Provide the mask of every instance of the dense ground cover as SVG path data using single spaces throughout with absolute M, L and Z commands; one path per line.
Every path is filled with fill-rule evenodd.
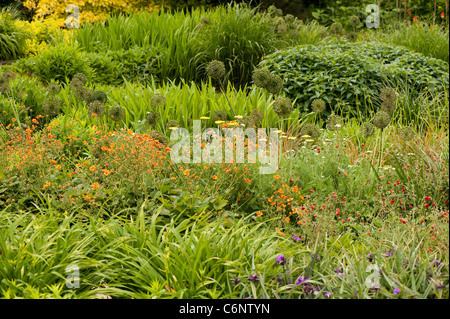
M 87 23 L 77 30 L 59 30 L 49 20 L 47 30 L 30 27 L 28 40 L 22 37 L 28 23 L 6 14 L 0 26 L 0 41 L 7 40 L 0 50 L 3 59 L 17 61 L 0 69 L 0 297 L 10 298 L 449 298 L 449 237 L 448 48 L 448 25 L 431 27 L 424 22 L 392 24 L 379 30 L 360 30 L 305 22 L 272 9 L 265 11 L 232 5 L 208 9 L 195 9 L 190 12 L 133 13 L 108 17 L 105 23 Z M 179 140 L 169 138 L 174 131 L 195 134 L 196 122 L 203 131 L 211 127 L 218 132 L 233 129 L 249 157 L 257 145 L 259 152 L 255 162 L 235 160 L 194 163 L 174 162 L 173 152 Z M 255 128 L 275 129 L 280 146 L 274 172 L 260 174 L 265 155 L 271 154 L 270 139 L 246 140 L 240 128 L 255 132 Z M 211 139 L 206 133 L 199 148 L 206 154 L 215 141 L 230 142 L 225 135 Z M 76 268 L 79 281 L 68 281 Z M 195 143 L 189 140 L 190 154 L 195 153 Z

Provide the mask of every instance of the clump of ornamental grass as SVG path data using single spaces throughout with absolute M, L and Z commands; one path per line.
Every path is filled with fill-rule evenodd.
M 125 115 L 125 109 L 122 107 L 118 105 L 113 105 L 109 110 L 109 115 L 113 121 L 119 121 L 123 119 Z
M 360 129 L 363 137 L 367 138 L 373 135 L 374 131 L 375 131 L 375 127 L 372 123 L 368 122 L 366 122 L 362 124 Z
M 277 99 L 276 99 L 273 104 L 273 108 L 274 112 L 278 114 L 281 117 L 288 116 L 290 113 L 292 109 L 292 103 L 290 99 L 286 97 L 281 97 Z
M 324 112 L 326 108 L 326 104 L 324 100 L 322 99 L 314 99 L 311 106 L 313 112 L 316 113 L 320 113 Z
M 151 106 L 153 107 L 164 106 L 166 104 L 166 100 L 164 96 L 158 93 L 154 95 L 153 95 L 150 101 Z
M 153 126 L 157 123 L 160 118 L 160 116 L 159 112 L 153 111 L 149 111 L 151 112 L 147 112 L 146 117 L 146 121 L 148 125 Z
M 42 107 L 45 114 L 51 117 L 55 116 L 58 114 L 59 114 L 61 107 L 61 103 L 60 99 L 55 97 L 51 97 L 44 101 Z
M 223 62 L 216 60 L 212 60 L 214 61 L 209 62 L 206 67 L 206 72 L 208 76 L 209 77 L 213 79 L 220 79 L 224 77 L 226 72 L 225 66 Z
M 101 117 L 103 116 L 105 112 L 105 108 L 103 103 L 99 101 L 93 101 L 89 103 L 89 115 L 94 116 Z
M 331 131 L 336 131 L 340 129 L 343 125 L 343 120 L 340 116 L 335 114 L 332 114 L 328 116 L 326 123 L 326 128 Z

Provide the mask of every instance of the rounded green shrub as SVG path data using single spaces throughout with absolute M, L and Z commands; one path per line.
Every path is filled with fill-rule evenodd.
M 370 116 L 364 107 L 368 106 L 377 108 L 381 105 L 380 94 L 380 89 L 388 84 L 391 88 L 407 86 L 418 94 L 427 87 L 433 91 L 441 92 L 448 87 L 449 79 L 449 67 L 447 63 L 412 52 L 407 49 L 383 44 L 378 42 L 360 43 L 350 43 L 346 41 L 338 41 L 320 45 L 303 45 L 294 47 L 290 49 L 276 52 L 268 56 L 259 64 L 257 68 L 267 68 L 272 74 L 279 75 L 284 81 L 284 91 L 289 98 L 296 101 L 296 106 L 300 107 L 302 112 L 307 112 L 314 100 L 320 98 L 326 102 L 328 108 L 323 115 L 328 115 L 339 108 L 346 113 L 358 114 L 358 109 L 366 118 Z

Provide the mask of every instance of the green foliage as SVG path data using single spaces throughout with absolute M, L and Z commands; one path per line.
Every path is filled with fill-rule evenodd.
M 296 104 L 303 111 L 309 110 L 313 99 L 321 98 L 332 107 L 325 112 L 340 111 L 357 115 L 361 112 L 368 114 L 368 108 L 381 101 L 377 98 L 380 88 L 384 87 L 385 83 L 389 83 L 394 87 L 407 83 L 415 92 L 419 92 L 427 87 L 442 92 L 448 85 L 448 64 L 438 60 L 425 57 L 403 48 L 390 46 L 375 42 L 362 43 L 335 42 L 318 46 L 309 45 L 296 47 L 267 56 L 259 65 L 282 77 L 284 81 L 284 92 L 292 99 L 296 99 Z
M 38 55 L 38 56 L 17 62 L 18 67 L 26 71 L 30 71 L 40 78 L 44 82 L 58 81 L 64 83 L 78 73 L 82 73 L 91 77 L 91 69 L 89 68 L 85 54 L 79 51 L 77 47 L 73 45 L 57 44 L 57 45 L 49 47 L 43 52 Z
M 19 29 L 18 27 L 14 25 L 13 19 L 9 13 L 0 13 L 0 60 L 14 60 L 24 56 L 25 52 L 25 41 L 27 36 L 24 30 Z

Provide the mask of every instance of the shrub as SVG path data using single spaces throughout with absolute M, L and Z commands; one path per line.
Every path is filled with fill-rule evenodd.
M 91 75 L 92 71 L 88 64 L 85 54 L 81 53 L 75 45 L 58 44 L 48 48 L 37 56 L 24 61 L 19 61 L 18 66 L 26 71 L 30 71 L 40 78 L 43 82 L 49 82 L 52 80 L 66 83 L 66 79 L 70 79 L 77 73 L 82 73 L 86 75 Z
M 325 111 L 326 116 L 341 107 L 343 112 L 349 112 L 354 115 L 358 115 L 358 108 L 363 110 L 375 102 L 379 103 L 379 90 L 390 82 L 392 87 L 407 84 L 417 92 L 419 92 L 427 87 L 441 91 L 448 86 L 448 66 L 445 62 L 423 56 L 403 48 L 391 46 L 373 42 L 364 43 L 334 42 L 318 46 L 310 45 L 298 46 L 284 51 L 280 51 L 268 56 L 258 66 L 267 69 L 273 74 L 281 76 L 285 81 L 284 90 L 287 96 L 296 101 L 296 105 L 300 107 L 302 112 L 308 110 L 315 99 L 321 98 L 332 108 Z

